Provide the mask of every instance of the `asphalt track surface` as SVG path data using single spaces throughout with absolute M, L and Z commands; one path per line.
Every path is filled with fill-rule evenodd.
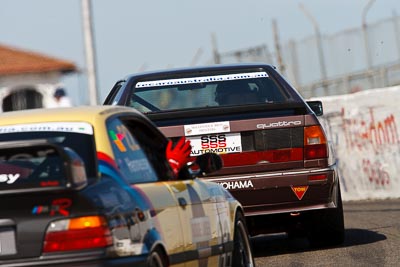
M 267 266 L 277 266 L 282 267 L 289 266 L 293 267 L 310 266 L 349 266 L 353 267 L 384 266 L 396 267 L 400 266 L 400 199 L 390 199 L 386 200 L 360 201 L 344 202 L 345 229 L 345 241 L 341 246 L 319 249 L 311 249 L 306 238 L 288 239 L 285 235 L 263 236 L 252 237 L 253 251 L 255 255 L 256 266 L 260 267 Z

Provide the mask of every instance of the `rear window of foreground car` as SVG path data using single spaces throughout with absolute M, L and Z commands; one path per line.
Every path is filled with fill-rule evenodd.
M 289 94 L 285 91 L 270 77 L 266 71 L 254 71 L 231 74 L 210 74 L 203 76 L 194 76 L 182 78 L 172 78 L 160 80 L 149 80 L 136 83 L 130 106 L 134 107 L 142 112 L 151 112 L 197 108 L 249 104 L 272 103 L 287 103 L 291 98 Z
M 21 189 L 39 187 L 65 186 L 67 181 L 62 157 L 55 148 L 49 145 L 35 145 L 37 146 L 19 147 L 0 147 L 0 151 L 1 155 L 0 160 L 0 190 L 15 189 Z
M 62 186 L 65 181 L 65 177 L 62 166 L 62 158 L 58 155 L 57 151 L 53 150 L 48 146 L 37 147 L 5 148 L 2 149 L 0 157 L 0 190 L 15 188 L 51 186 Z M 59 145 L 63 147 L 68 147 L 76 152 L 82 159 L 85 164 L 85 169 L 88 177 L 94 177 L 97 175 L 95 159 L 95 148 L 93 134 L 62 131 L 30 131 L 25 128 L 18 129 L 17 127 L 12 128 L 12 132 L 7 132 L 6 127 L 0 127 L 0 144 L 4 144 L 9 141 L 19 141 L 41 139 L 51 143 Z

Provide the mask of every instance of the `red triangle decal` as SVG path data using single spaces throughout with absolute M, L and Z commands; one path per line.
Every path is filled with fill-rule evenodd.
M 309 186 L 291 186 L 292 191 L 293 191 L 299 200 L 301 200 L 308 189 Z

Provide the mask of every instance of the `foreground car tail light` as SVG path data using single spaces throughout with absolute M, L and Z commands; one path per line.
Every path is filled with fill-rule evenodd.
M 44 243 L 43 252 L 51 252 L 68 251 L 84 249 L 107 247 L 107 246 L 112 245 L 112 238 L 104 217 L 98 216 L 87 216 L 85 217 L 81 217 L 61 220 L 52 222 L 47 229 Z
M 322 158 L 327 158 L 328 156 L 327 140 L 323 130 L 322 127 L 317 125 L 318 126 L 313 126 L 305 127 L 304 130 L 304 158 L 305 160 Z

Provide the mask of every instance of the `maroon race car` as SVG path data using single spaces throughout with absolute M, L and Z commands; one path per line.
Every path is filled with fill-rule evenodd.
M 249 229 L 251 235 L 284 232 L 294 236 L 305 235 L 310 240 L 310 244 L 315 247 L 337 245 L 344 241 L 344 219 L 336 161 L 324 131 L 317 117 L 322 114 L 322 105 L 320 101 L 306 102 L 300 95 L 272 66 L 264 64 L 235 64 L 167 70 L 133 74 L 116 83 L 104 102 L 107 105 L 121 105 L 133 107 L 147 115 L 159 128 L 162 132 L 173 140 L 178 140 L 182 135 L 190 140 L 192 145 L 191 155 L 194 156 L 208 152 L 216 152 L 222 156 L 225 167 L 207 178 L 218 183 L 229 191 L 243 204 Z

